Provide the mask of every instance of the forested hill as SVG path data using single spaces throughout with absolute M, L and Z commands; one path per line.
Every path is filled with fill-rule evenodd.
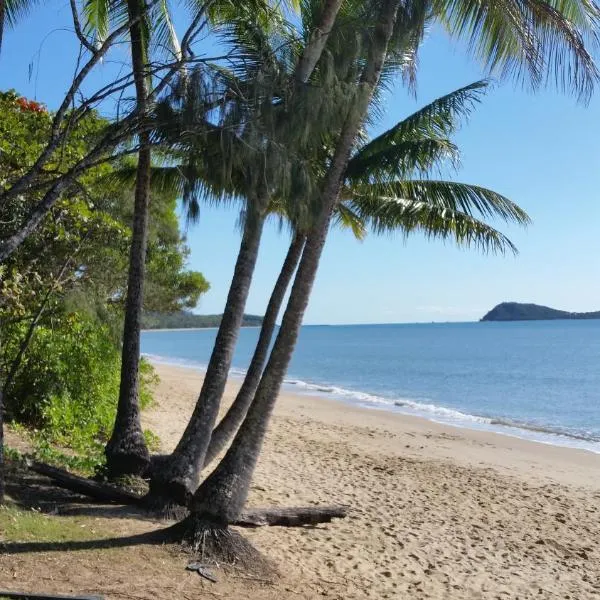
M 142 327 L 145 329 L 168 329 L 191 328 L 201 328 L 218 327 L 221 321 L 222 315 L 199 315 L 186 311 L 181 311 L 174 313 L 146 312 L 142 319 Z M 261 326 L 263 320 L 263 316 L 251 315 L 244 315 L 243 319 L 242 326 L 246 327 L 253 326 Z
M 559 310 L 540 305 L 511 302 L 506 302 L 499 304 L 487 313 L 480 321 L 511 321 L 534 320 L 584 319 L 600 319 L 600 311 L 583 313 L 578 313 Z

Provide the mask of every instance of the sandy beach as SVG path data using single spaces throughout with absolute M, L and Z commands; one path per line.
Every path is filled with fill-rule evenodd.
M 283 577 L 267 597 L 460 599 L 469 598 L 597 598 L 600 594 L 600 551 L 596 543 L 600 536 L 600 456 L 588 452 L 546 445 L 501 435 L 442 426 L 422 419 L 354 407 L 327 399 L 281 394 L 249 499 L 249 505 L 347 504 L 352 508 L 348 519 L 313 529 L 264 528 L 245 532 L 256 546 L 278 565 Z M 164 451 L 172 449 L 186 423 L 200 389 L 202 374 L 189 369 L 156 365 L 160 380 L 156 406 L 144 415 L 145 424 L 161 437 Z M 229 382 L 225 407 L 235 393 L 237 383 Z

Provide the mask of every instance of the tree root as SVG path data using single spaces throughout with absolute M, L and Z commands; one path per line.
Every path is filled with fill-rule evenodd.
M 152 516 L 159 520 L 172 521 L 180 521 L 189 515 L 189 509 L 167 497 L 150 493 L 143 497 L 143 507 Z
M 204 565 L 241 569 L 259 575 L 269 575 L 275 572 L 274 566 L 247 540 L 237 532 L 232 530 L 223 524 L 215 522 L 201 515 L 197 515 L 192 513 L 182 521 L 165 530 L 168 541 L 182 543 L 185 550 L 190 552 Z

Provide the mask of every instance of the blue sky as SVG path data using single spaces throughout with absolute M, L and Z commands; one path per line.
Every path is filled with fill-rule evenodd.
M 380 237 L 372 235 L 358 243 L 348 232 L 331 231 L 305 319 L 306 323 L 357 323 L 476 320 L 497 303 L 506 300 L 541 303 L 566 310 L 600 310 L 600 110 L 599 90 L 586 107 L 552 89 L 532 94 L 506 80 L 490 91 L 456 138 L 462 153 L 462 167 L 453 179 L 486 186 L 511 198 L 530 213 L 534 223 L 526 230 L 501 226 L 521 251 L 517 257 L 486 256 L 474 250 L 460 250 L 446 243 L 428 241 L 416 234 L 405 241 L 401 235 Z M 54 108 L 61 99 L 74 69 L 76 46 L 68 27 L 70 13 L 66 0 L 39 7 L 14 30 L 7 32 L 0 58 L 0 89 L 13 88 Z M 482 77 L 482 71 L 458 43 L 435 31 L 422 47 L 416 101 L 399 88 L 387 96 L 385 116 L 374 133 L 386 128 L 431 99 Z M 203 272 L 213 287 L 200 301 L 198 312 L 221 313 L 240 241 L 235 209 L 203 208 L 201 223 L 187 231 L 191 254 L 190 266 Z M 261 314 L 290 240 L 272 224 L 265 233 L 260 258 L 246 311 Z M 90 82 L 93 86 L 114 76 L 127 53 L 124 47 L 116 51 Z

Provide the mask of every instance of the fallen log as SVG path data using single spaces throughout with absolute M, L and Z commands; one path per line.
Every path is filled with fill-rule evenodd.
M 241 527 L 252 528 L 268 526 L 300 527 L 328 523 L 335 518 L 343 518 L 347 516 L 348 507 L 337 505 L 327 506 L 265 508 L 249 509 L 243 512 L 240 518 L 229 524 Z M 35 461 L 29 461 L 28 465 L 31 470 L 39 474 L 49 477 L 58 486 L 103 502 L 140 506 L 144 506 L 144 498 L 138 495 L 111 484 L 98 482 L 72 474 L 65 470 Z
M 331 522 L 333 518 L 346 518 L 349 507 L 337 505 L 329 506 L 297 507 L 250 509 L 244 512 L 239 519 L 230 524 L 243 527 L 278 526 L 293 527 L 314 525 Z
M 35 600 L 103 600 L 103 596 L 74 596 L 52 595 L 42 595 L 35 593 L 28 593 L 4 591 L 0 590 L 0 599 L 6 599 Z
M 90 479 L 78 476 L 70 473 L 66 470 L 35 461 L 29 461 L 28 466 L 31 470 L 41 475 L 47 476 L 55 482 L 58 486 L 83 495 L 88 496 L 101 501 L 120 504 L 137 505 L 142 505 L 142 497 L 138 495 L 111 484 L 97 482 Z

